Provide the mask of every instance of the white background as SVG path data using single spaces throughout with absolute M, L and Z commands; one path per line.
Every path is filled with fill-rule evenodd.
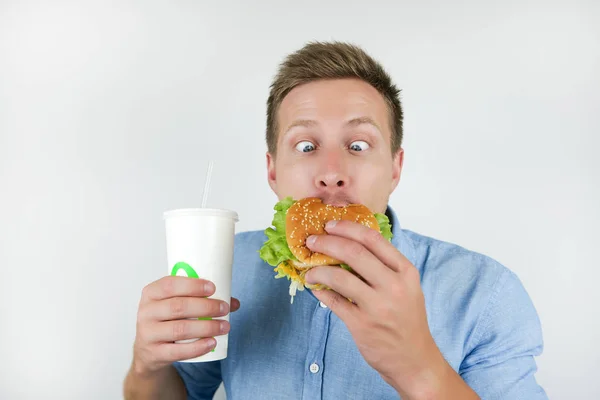
M 208 158 L 216 160 L 209 205 L 237 210 L 241 218 L 236 230 L 263 229 L 270 224 L 275 197 L 267 186 L 264 155 L 265 103 L 278 62 L 309 40 L 345 39 L 361 45 L 385 66 L 401 88 L 405 114 L 405 167 L 400 186 L 391 199 L 404 227 L 490 255 L 519 274 L 540 313 L 547 348 L 538 361 L 538 378 L 552 399 L 600 399 L 599 249 L 600 162 L 597 156 L 600 143 L 600 3 L 596 1 L 447 1 L 341 2 L 246 2 L 156 1 L 84 3 L 0 1 L 0 399 L 118 399 L 131 356 L 137 306 L 142 287 L 166 273 L 163 210 L 199 205 Z

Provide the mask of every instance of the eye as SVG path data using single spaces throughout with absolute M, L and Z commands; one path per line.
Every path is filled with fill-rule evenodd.
M 315 146 L 312 142 L 308 141 L 301 141 L 303 142 L 299 142 L 296 146 L 296 150 L 300 152 L 310 152 L 315 150 Z
M 350 149 L 353 151 L 358 151 L 358 152 L 367 150 L 370 147 L 369 144 L 364 141 L 355 141 L 350 144 Z

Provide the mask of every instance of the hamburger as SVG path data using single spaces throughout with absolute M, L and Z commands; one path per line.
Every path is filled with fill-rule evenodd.
M 349 204 L 345 206 L 337 206 L 324 204 L 320 198 L 312 197 L 296 200 L 291 197 L 287 197 L 277 203 L 274 207 L 275 213 L 272 223 L 272 227 L 268 227 L 265 231 L 267 239 L 259 251 L 260 257 L 268 264 L 275 267 L 275 279 L 286 278 L 290 281 L 289 292 L 292 304 L 297 291 L 302 291 L 307 287 L 314 290 L 329 289 L 321 284 L 311 285 L 306 283 L 305 274 L 312 268 L 319 266 L 337 266 L 354 273 L 351 267 L 325 254 L 313 252 L 306 247 L 306 239 L 312 235 L 326 235 L 325 227 L 326 223 L 332 220 L 348 220 L 356 222 L 378 231 L 389 241 L 392 237 L 391 227 L 388 217 L 384 214 L 371 212 L 367 207 L 361 204 Z

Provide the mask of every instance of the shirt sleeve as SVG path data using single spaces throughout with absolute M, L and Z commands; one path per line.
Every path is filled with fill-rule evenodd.
M 484 400 L 506 399 L 515 400 L 544 400 L 548 398 L 544 390 L 537 382 L 534 375 L 537 369 L 534 357 L 539 356 L 543 349 L 543 342 L 541 326 L 538 315 L 530 298 L 517 276 L 509 270 L 504 270 L 500 277 L 485 309 L 479 320 L 467 345 L 466 351 L 468 352 L 459 369 L 459 373 L 466 383 Z
M 175 362 L 173 365 L 182 379 L 185 385 L 188 400 L 212 400 L 214 395 L 222 381 L 221 370 L 221 365 L 220 361 L 214 361 L 210 362 L 191 363 L 187 362 Z

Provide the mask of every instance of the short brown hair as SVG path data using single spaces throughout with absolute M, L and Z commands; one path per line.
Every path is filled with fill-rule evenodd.
M 269 152 L 275 156 L 277 144 L 277 115 L 278 109 L 285 96 L 296 86 L 318 80 L 352 78 L 358 78 L 370 84 L 382 95 L 389 108 L 392 152 L 395 153 L 401 147 L 403 135 L 403 113 L 400 101 L 400 91 L 392 82 L 390 77 L 380 64 L 359 47 L 354 44 L 335 42 L 309 42 L 301 49 L 287 56 L 280 66 L 277 74 L 270 88 L 270 92 L 267 103 L 267 116 L 266 139 Z

